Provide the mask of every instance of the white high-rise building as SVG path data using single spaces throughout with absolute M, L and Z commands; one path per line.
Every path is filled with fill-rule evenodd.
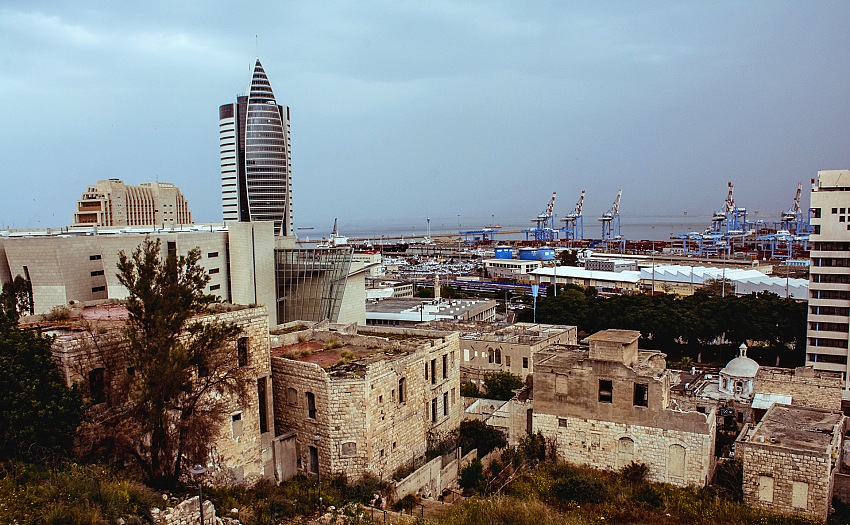
M 237 97 L 237 102 L 219 106 L 222 201 L 223 217 L 225 221 L 273 221 L 276 236 L 294 236 L 292 213 L 292 185 L 290 155 L 290 132 L 289 107 L 277 105 L 270 83 L 259 60 L 257 58 L 248 94 Z
M 819 172 L 811 192 L 812 223 L 810 285 L 806 362 L 817 370 L 834 371 L 842 373 L 844 381 L 844 400 L 850 400 L 850 379 L 848 375 L 848 362 L 850 342 L 850 170 L 825 170 Z

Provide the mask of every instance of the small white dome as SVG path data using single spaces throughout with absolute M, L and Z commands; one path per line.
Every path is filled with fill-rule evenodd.
M 754 378 L 759 368 L 759 364 L 757 362 L 746 356 L 747 346 L 742 343 L 739 348 L 739 356 L 733 359 L 721 370 L 721 374 L 737 377 Z
M 754 378 L 759 368 L 759 364 L 754 360 L 744 356 L 739 356 L 730 361 L 720 372 L 722 374 L 736 377 L 749 378 Z

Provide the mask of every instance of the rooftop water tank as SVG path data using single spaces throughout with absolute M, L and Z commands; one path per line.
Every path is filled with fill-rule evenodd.
M 513 249 L 509 246 L 499 246 L 495 248 L 495 259 L 513 259 Z
M 555 259 L 555 250 L 552 248 L 539 248 L 537 251 L 537 260 L 548 261 Z
M 519 260 L 537 260 L 537 248 L 521 248 L 519 251 Z

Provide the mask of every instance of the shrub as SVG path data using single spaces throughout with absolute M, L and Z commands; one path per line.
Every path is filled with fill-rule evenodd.
M 467 382 L 462 382 L 460 388 L 460 395 L 464 397 L 480 397 L 480 391 L 477 385 L 468 380 Z
M 70 319 L 71 315 L 71 310 L 67 307 L 62 305 L 53 307 L 49 313 L 45 315 L 45 319 L 49 321 L 62 321 Z
M 637 463 L 632 461 L 627 465 L 623 466 L 620 472 L 624 479 L 633 484 L 638 484 L 644 482 L 649 472 L 649 466 L 643 463 Z
M 478 452 L 478 457 L 482 457 L 496 448 L 504 447 L 507 443 L 505 436 L 499 429 L 490 426 L 480 420 L 463 420 L 460 426 L 460 436 L 459 441 L 464 454 L 476 448 Z
M 637 489 L 633 494 L 633 500 L 644 503 L 656 508 L 661 507 L 663 500 L 661 493 L 652 485 L 648 484 L 644 484 Z
M 464 494 L 480 492 L 483 487 L 484 482 L 483 473 L 483 466 L 481 461 L 479 458 L 475 458 L 461 470 L 460 477 L 458 483 L 460 487 L 464 489 Z
M 332 340 L 324 344 L 322 348 L 326 350 L 339 348 L 345 345 L 342 342 L 337 339 L 332 339 Z

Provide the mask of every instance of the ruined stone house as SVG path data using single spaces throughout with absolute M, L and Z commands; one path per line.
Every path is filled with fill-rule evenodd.
M 236 323 L 242 330 L 240 337 L 233 343 L 238 366 L 242 369 L 242 380 L 248 383 L 247 398 L 243 403 L 235 399 L 230 400 L 229 412 L 225 420 L 221 421 L 217 439 L 212 444 L 212 455 L 208 458 L 189 458 L 190 462 L 205 463 L 211 473 L 217 472 L 234 481 L 241 481 L 247 477 L 274 476 L 271 442 L 273 435 L 271 372 L 269 357 L 268 314 L 263 307 L 252 308 L 226 305 L 219 311 L 201 316 L 195 319 Z M 90 406 L 90 419 L 122 417 L 127 403 L 132 371 L 125 365 L 122 346 L 127 343 L 124 334 L 127 312 L 123 306 L 116 304 L 104 304 L 94 307 L 74 309 L 70 320 L 46 326 L 42 329 L 48 335 L 54 336 L 53 352 L 68 385 L 79 383 Z M 88 439 L 84 430 L 79 439 Z
M 457 331 L 461 332 L 460 347 L 462 355 L 461 381 L 470 381 L 480 386 L 487 372 L 509 372 L 524 378 L 533 373 L 534 359 L 535 354 L 553 344 L 577 344 L 576 326 L 529 323 L 518 323 L 510 324 L 483 322 L 466 322 L 434 321 L 428 324 L 432 329 Z
M 368 474 L 386 479 L 399 469 L 422 459 L 427 449 L 459 426 L 462 410 L 459 393 L 459 352 L 457 333 L 399 328 L 345 328 L 319 326 L 273 336 L 272 369 L 275 386 L 275 452 L 278 479 L 285 479 L 301 472 L 328 474 L 344 474 L 355 480 Z
M 648 480 L 683 486 L 704 486 L 710 479 L 714 466 L 715 414 L 673 409 L 670 404 L 670 374 L 666 367 L 666 356 L 662 353 L 637 349 L 640 332 L 627 330 L 605 330 L 588 337 L 589 347 L 563 346 L 556 345 L 539 354 L 535 363 L 534 390 L 533 431 L 540 431 L 554 446 L 558 456 L 567 461 L 607 470 L 619 469 L 633 461 L 646 464 L 649 468 Z
M 736 456 L 741 458 L 743 463 L 743 490 L 745 503 L 781 513 L 810 515 L 823 520 L 827 518 L 834 493 L 836 476 L 839 469 L 843 437 L 846 431 L 846 419 L 839 411 L 774 404 L 768 410 L 759 423 L 754 426 L 747 424 L 736 442 Z

